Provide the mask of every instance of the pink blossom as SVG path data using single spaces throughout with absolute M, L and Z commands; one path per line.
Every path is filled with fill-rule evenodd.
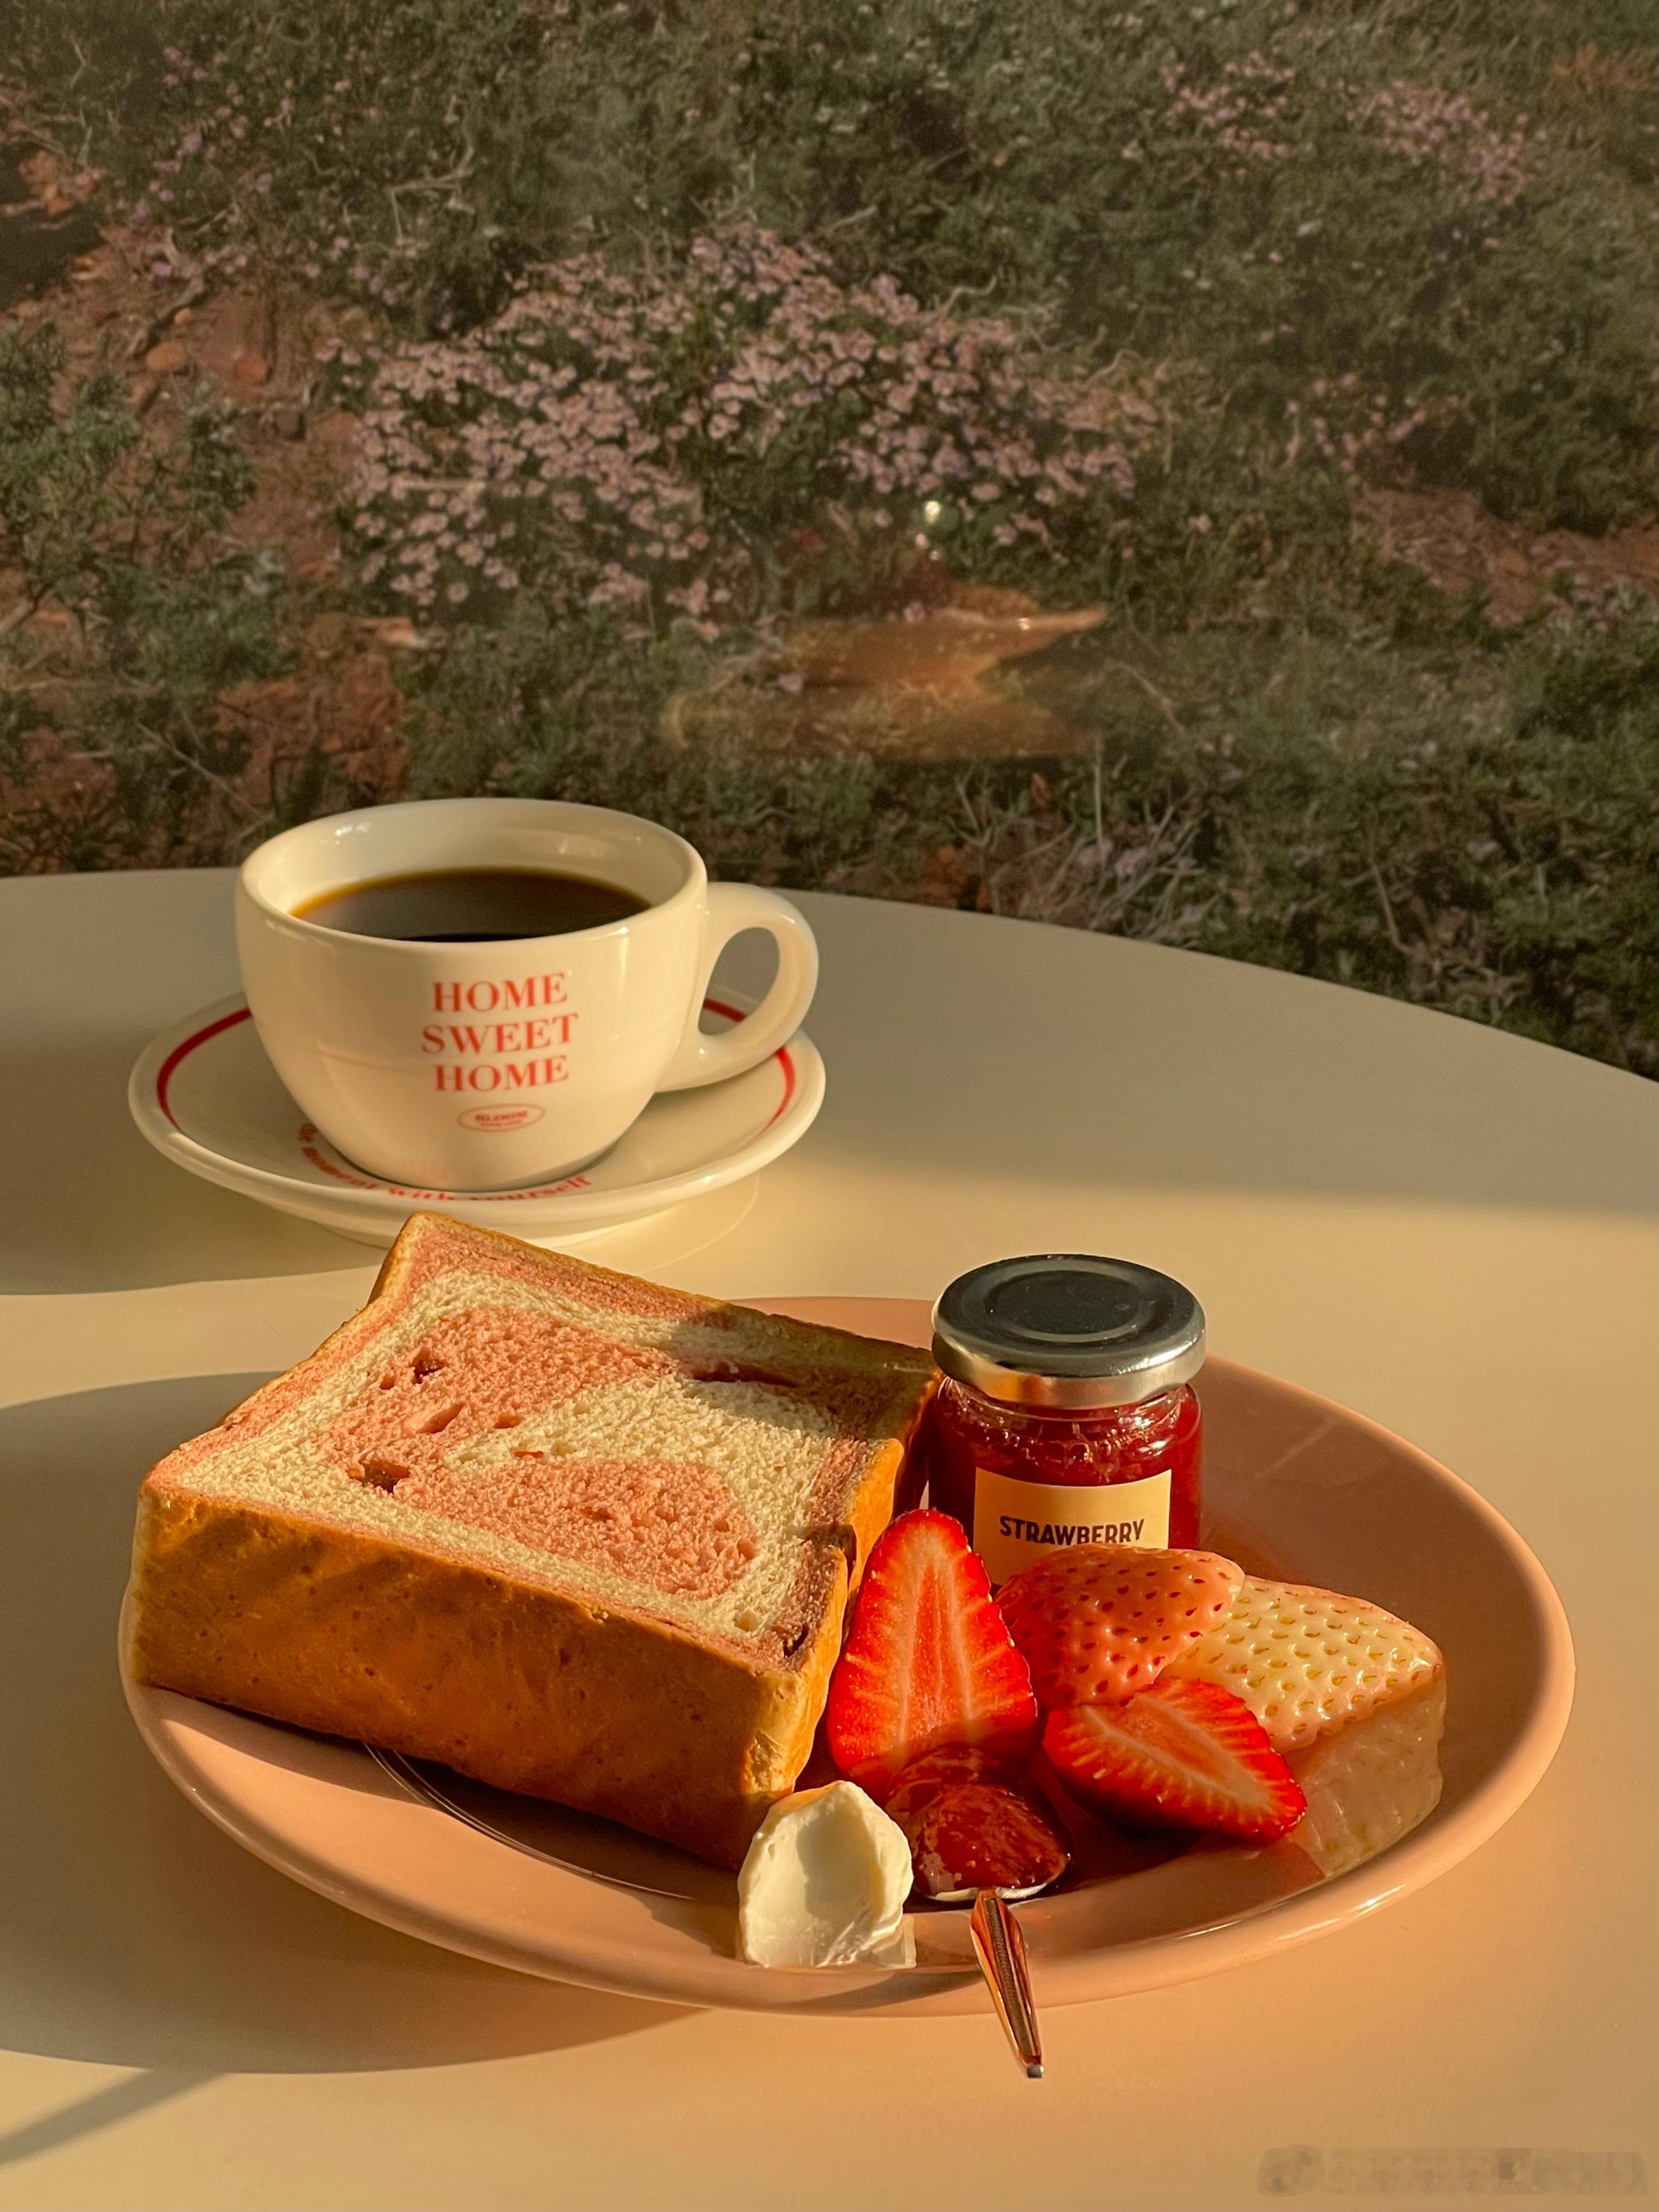
M 842 283 L 820 249 L 741 225 L 694 240 L 682 264 L 623 270 L 589 253 L 553 264 L 490 324 L 459 339 L 406 345 L 363 373 L 355 518 L 387 588 L 461 605 L 459 569 L 497 589 L 516 587 L 528 566 L 553 606 L 658 607 L 700 628 L 747 598 L 753 526 L 735 505 L 788 429 L 791 470 L 808 455 L 818 497 L 864 512 L 883 531 L 954 483 L 971 488 L 953 526 L 980 532 L 986 545 L 1049 542 L 1046 514 L 1091 496 L 1132 497 L 1134 454 L 1161 433 L 1163 415 L 1154 387 L 1041 356 L 1006 319 L 968 319 L 920 306 L 884 276 L 863 287 Z M 710 366 L 688 390 L 676 340 L 695 324 Z M 521 536 L 513 571 L 482 549 L 517 532 Z
M 1476 202 L 1508 209 L 1519 199 L 1528 183 L 1525 129 L 1503 135 L 1465 98 L 1436 87 L 1395 81 L 1351 117 L 1355 124 L 1372 126 L 1385 147 L 1415 167 L 1432 163 L 1449 183 L 1468 188 Z

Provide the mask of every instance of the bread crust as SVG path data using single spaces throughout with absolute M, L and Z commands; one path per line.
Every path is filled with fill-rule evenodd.
M 399 1540 L 196 1487 L 191 1471 L 220 1437 L 245 1437 L 292 1401 L 292 1377 L 282 1376 L 153 1471 L 139 1495 L 126 1659 L 136 1679 L 300 1726 L 440 1762 L 481 1781 L 608 1817 L 723 1865 L 737 1866 L 767 1806 L 790 1789 L 808 1756 L 839 1647 L 845 1602 L 871 1545 L 892 1514 L 895 1482 L 931 1382 L 921 1375 L 896 1432 L 873 1451 L 845 1507 L 838 1540 L 802 1567 L 826 1588 L 797 1649 L 771 1652 L 695 1632 L 663 1616 Z M 454 1224 L 417 1216 L 387 1256 L 369 1302 L 302 1366 L 331 1368 L 357 1350 Z M 527 1252 L 515 1240 L 468 1230 L 465 1235 Z

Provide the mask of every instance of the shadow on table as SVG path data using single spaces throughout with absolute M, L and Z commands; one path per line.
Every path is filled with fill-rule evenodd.
M 153 1382 L 64 1396 L 0 1412 L 0 1492 L 7 1534 L 0 1585 L 10 1661 L 0 1707 L 0 1826 L 7 1876 L 1 1887 L 0 2046 L 149 2070 L 144 2080 L 101 2089 L 75 2106 L 0 2140 L 0 2160 L 25 2155 L 227 2072 L 358 2070 L 445 2064 L 593 2043 L 666 2023 L 674 2008 L 526 1978 L 415 1942 L 339 1909 L 256 1862 L 192 1808 L 149 1760 L 125 1709 L 115 1664 L 116 1618 L 127 1574 L 135 1493 L 146 1468 L 177 1442 L 210 1425 L 261 1377 L 211 1376 Z
M 202 2069 L 161 2069 L 140 2072 L 98 2089 L 53 2112 L 0 2134 L 0 2167 L 19 2163 L 63 2147 L 184 2094 L 217 2078 L 214 2073 Z
M 135 1289 L 180 1282 L 362 1268 L 374 1258 L 368 1248 L 202 1182 L 163 1159 L 138 1135 L 125 1101 L 128 1075 L 147 1039 L 135 1036 L 28 1050 L 0 1044 L 0 1126 L 6 1136 L 0 1155 L 0 1293 L 76 1292 Z

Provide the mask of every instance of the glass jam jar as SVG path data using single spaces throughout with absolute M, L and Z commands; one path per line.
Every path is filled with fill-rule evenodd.
M 1192 1293 L 1169 1277 L 1132 1262 L 1085 1255 L 1045 1255 L 1004 1260 L 974 1269 L 948 1285 L 934 1310 L 933 1355 L 945 1376 L 930 1408 L 927 1457 L 930 1504 L 960 1520 L 996 1584 L 1059 1547 L 1108 1542 L 1156 1548 L 1198 1545 L 1201 1475 L 1201 1410 L 1190 1382 L 1205 1359 L 1205 1316 Z

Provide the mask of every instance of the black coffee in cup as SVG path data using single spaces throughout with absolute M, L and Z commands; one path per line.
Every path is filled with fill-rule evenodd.
M 297 918 L 357 936 L 427 943 L 479 943 L 557 935 L 609 924 L 642 912 L 649 902 L 613 883 L 552 871 L 463 868 L 383 877 L 330 890 L 293 908 Z

